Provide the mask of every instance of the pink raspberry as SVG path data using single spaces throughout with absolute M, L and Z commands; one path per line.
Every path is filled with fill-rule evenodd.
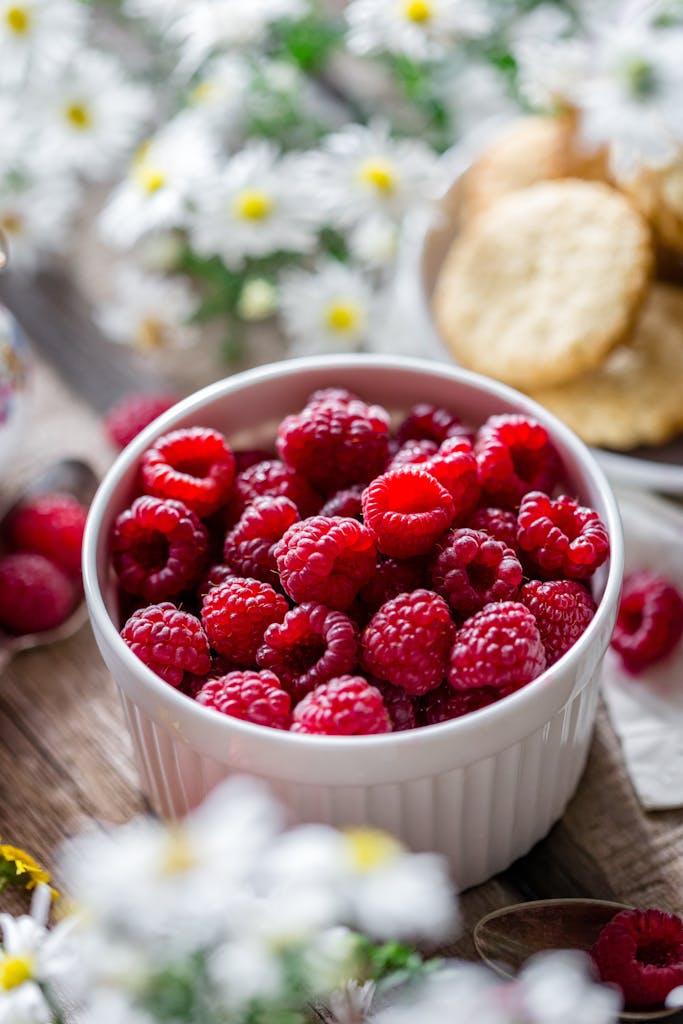
M 319 491 L 328 494 L 357 483 L 366 483 L 383 470 L 388 456 L 389 416 L 383 408 L 352 399 L 344 402 L 334 399 L 316 401 L 306 407 L 299 413 L 288 416 L 280 424 L 277 441 L 278 451 L 283 461 L 301 473 Z
M 683 601 L 677 588 L 666 577 L 651 571 L 646 570 L 629 574 L 624 582 L 616 624 L 611 643 L 620 656 L 626 671 L 637 675 L 653 664 L 667 657 L 678 643 L 683 632 Z
M 290 721 L 290 696 L 281 686 L 277 676 L 269 671 L 237 670 L 219 678 L 206 681 L 195 697 L 199 704 L 213 709 L 223 714 L 258 725 L 283 730 L 289 729 Z
M 237 524 L 226 536 L 224 546 L 224 559 L 235 575 L 255 578 L 279 588 L 280 583 L 275 555 L 275 546 L 292 524 L 300 520 L 296 505 L 289 499 L 283 496 L 265 496 L 256 499 L 245 509 Z
M 69 576 L 80 577 L 82 540 L 88 511 L 71 494 L 47 493 L 25 500 L 13 513 L 6 524 L 7 543 L 16 550 L 31 551 L 45 556 L 62 568 Z
M 469 528 L 487 533 L 495 539 L 500 541 L 513 551 L 517 551 L 517 517 L 513 511 L 492 507 L 481 507 L 472 514 L 464 525 Z
M 521 503 L 518 515 L 518 547 L 525 555 L 531 567 L 546 577 L 564 576 L 575 579 L 584 579 L 590 577 L 609 555 L 609 535 L 597 512 L 592 509 L 580 506 L 575 500 L 564 495 L 553 501 L 545 493 L 534 491 L 525 495 Z
M 456 690 L 478 689 L 484 687 L 505 688 L 511 691 L 524 686 L 542 673 L 546 666 L 546 657 L 540 634 L 534 616 L 523 604 L 516 602 L 503 602 L 487 606 L 466 621 L 456 633 L 450 656 L 449 683 Z
M 203 600 L 202 621 L 212 647 L 221 654 L 238 664 L 248 666 L 255 664 L 256 653 L 263 640 L 264 633 L 270 624 L 283 621 L 288 608 L 287 600 L 269 585 L 254 579 L 235 577 L 210 590 Z
M 418 700 L 403 689 L 395 686 L 388 682 L 372 677 L 369 681 L 381 694 L 391 722 L 392 731 L 397 732 L 416 728 L 419 724 L 417 714 Z
M 185 672 L 201 676 L 206 674 L 212 666 L 208 641 L 201 624 L 193 615 L 178 609 L 168 601 L 141 609 L 132 614 L 121 631 L 122 638 L 135 655 L 170 685 L 178 687 L 182 684 Z
M 448 601 L 451 608 L 456 614 L 465 617 L 481 609 L 487 604 L 511 599 L 522 581 L 522 567 L 514 552 L 485 533 L 465 528 L 459 528 L 450 532 L 440 544 L 432 561 L 431 576 L 433 589 Z
M 316 516 L 292 525 L 276 545 L 275 554 L 282 585 L 286 593 L 296 602 L 314 601 L 342 611 L 350 607 L 361 587 L 372 577 L 375 567 L 376 552 L 372 536 L 364 526 L 354 519 L 338 517 L 331 518 Z
M 288 611 L 281 623 L 275 623 L 267 628 L 256 656 L 257 663 L 262 667 L 274 671 L 285 688 L 296 702 L 317 686 L 333 678 L 350 672 L 356 664 L 359 646 L 357 628 L 345 613 L 309 601 Z
M 61 568 L 42 555 L 31 552 L 16 552 L 0 557 L 0 628 L 15 634 L 32 634 L 55 628 L 67 619 L 76 602 L 76 591 L 73 584 Z
M 168 498 L 181 501 L 201 517 L 208 516 L 226 502 L 232 490 L 235 476 L 235 459 L 223 436 L 215 430 L 201 427 L 193 427 L 174 431 L 159 438 L 142 456 L 141 471 L 143 485 L 147 493 L 160 498 Z
M 362 522 L 362 499 L 363 485 L 354 485 L 335 492 L 320 509 L 320 516 L 333 517 L 339 516 L 357 519 Z
M 408 694 L 421 695 L 438 686 L 445 677 L 454 629 L 447 604 L 442 597 L 428 590 L 420 589 L 409 593 L 402 594 L 386 602 L 372 618 L 362 634 L 361 643 L 362 649 L 361 664 L 364 669 L 376 676 L 404 689 Z
M 480 488 L 477 462 L 469 442 L 463 438 L 454 437 L 444 441 L 437 452 L 424 466 L 442 485 L 450 493 L 454 503 L 454 520 L 460 522 L 469 515 L 476 506 L 480 496 Z
M 591 952 L 602 982 L 615 984 L 622 991 L 627 1009 L 661 1007 L 670 991 L 683 983 L 683 921 L 678 916 L 653 909 L 621 911 L 603 927 Z
M 109 410 L 104 420 L 105 430 L 113 444 L 120 449 L 124 448 L 144 429 L 162 414 L 178 402 L 180 396 L 144 393 L 133 393 L 126 395 Z
M 316 735 L 364 735 L 391 732 L 391 722 L 379 691 L 360 676 L 343 675 L 319 686 L 305 697 L 294 709 L 292 732 Z
M 174 596 L 196 583 L 204 567 L 208 543 L 208 533 L 193 511 L 178 501 L 160 499 L 145 495 L 136 499 L 131 507 L 120 514 L 116 520 L 112 541 L 112 558 L 123 590 L 139 595 L 149 602 L 156 602 Z
M 444 683 L 436 689 L 428 693 L 424 697 L 420 698 L 418 715 L 420 725 L 432 725 L 464 716 L 498 701 L 504 696 L 504 692 L 490 687 L 483 687 L 464 691 L 455 690 L 448 683 Z
M 427 587 L 430 582 L 426 562 L 423 558 L 405 559 L 398 559 L 380 556 L 377 561 L 375 573 L 368 583 L 359 591 L 359 599 L 371 613 L 377 611 L 384 603 L 400 594 Z
M 583 633 L 595 614 L 596 606 L 591 596 L 582 584 L 571 580 L 559 580 L 545 581 L 532 580 L 521 587 L 520 600 L 534 615 L 546 653 L 546 662 L 549 667 L 570 649 Z
M 412 408 L 400 425 L 397 432 L 397 438 L 401 444 L 411 440 L 429 440 L 435 442 L 439 445 L 447 438 L 454 437 L 466 437 L 470 433 L 469 428 L 465 427 L 459 418 L 447 410 L 427 403 L 419 403 Z
M 561 468 L 559 456 L 544 427 L 531 418 L 514 414 L 491 416 L 480 429 L 477 440 L 476 449 L 481 487 L 486 499 L 492 504 L 516 507 L 526 492 L 534 490 L 551 492 L 558 480 Z
M 363 507 L 364 521 L 374 538 L 380 551 L 389 556 L 403 558 L 427 554 L 437 540 L 451 525 L 455 510 L 452 496 L 429 472 L 419 466 L 407 466 L 378 477 L 363 492 Z
M 302 519 L 316 514 L 321 504 L 321 498 L 311 487 L 304 477 L 294 469 L 275 459 L 271 459 L 252 465 L 237 476 L 235 484 L 235 498 L 237 519 L 245 507 L 259 497 L 266 496 L 283 496 L 292 501 L 296 507 Z
M 429 462 L 439 451 L 439 445 L 434 441 L 426 439 L 419 440 L 406 440 L 391 458 L 386 467 L 387 473 L 407 465 L 423 465 Z

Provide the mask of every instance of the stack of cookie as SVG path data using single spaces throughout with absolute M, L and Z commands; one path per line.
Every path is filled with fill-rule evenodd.
M 590 444 L 620 450 L 661 443 L 683 430 L 683 286 L 658 279 L 658 266 L 675 265 L 683 249 L 683 167 L 641 173 L 624 187 L 609 181 L 604 154 L 578 154 L 573 144 L 574 126 L 570 119 L 526 118 L 517 123 L 476 162 L 457 186 L 457 234 L 441 267 L 434 294 L 434 315 L 441 335 L 460 364 L 523 390 L 554 412 Z

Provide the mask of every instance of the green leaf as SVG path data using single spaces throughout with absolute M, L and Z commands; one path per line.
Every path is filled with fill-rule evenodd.
M 344 27 L 339 19 L 313 13 L 309 16 L 297 21 L 284 21 L 277 23 L 274 27 L 277 43 L 282 53 L 288 57 L 301 69 L 309 73 L 319 72 L 325 67 L 335 49 L 340 45 L 344 35 Z

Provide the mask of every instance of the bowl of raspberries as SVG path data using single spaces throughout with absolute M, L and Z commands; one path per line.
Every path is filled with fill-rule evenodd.
M 93 500 L 84 543 L 84 583 L 94 632 L 120 692 L 145 791 L 162 816 L 182 816 L 228 773 L 249 773 L 268 781 L 296 819 L 388 829 L 412 847 L 447 854 L 462 888 L 482 881 L 528 850 L 558 820 L 578 782 L 587 755 L 596 710 L 600 666 L 614 626 L 623 567 L 622 537 L 614 496 L 590 453 L 570 431 L 537 405 L 505 386 L 462 370 L 399 357 L 342 355 L 289 360 L 231 376 L 176 404 L 122 452 Z

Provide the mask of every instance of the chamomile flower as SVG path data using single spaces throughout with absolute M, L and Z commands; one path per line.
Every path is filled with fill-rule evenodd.
M 564 951 L 540 954 L 530 959 L 524 966 L 512 988 L 521 1018 L 531 1024 L 610 1024 L 617 1019 L 622 1000 L 617 990 L 611 986 L 596 984 L 593 980 L 590 961 L 585 955 L 577 952 Z
M 219 947 L 211 953 L 208 963 L 208 973 L 224 1003 L 231 1010 L 244 1008 L 254 1000 L 265 1001 L 275 998 L 284 988 L 283 966 L 273 950 L 253 937 L 241 937 Z
M 198 120 L 207 122 L 211 127 L 219 129 L 224 139 L 230 139 L 238 127 L 244 115 L 244 105 L 249 92 L 250 70 L 246 61 L 239 55 L 223 55 L 216 58 L 203 68 L 201 73 L 189 89 L 187 96 L 187 108 Z
M 59 249 L 65 240 L 80 197 L 80 190 L 71 176 L 58 173 L 52 177 L 35 180 L 9 177 L 0 182 L 0 228 L 6 239 L 10 254 L 10 261 L 13 268 L 29 270 L 34 268 L 50 253 Z
M 357 271 L 338 263 L 331 262 L 314 271 L 292 271 L 282 276 L 280 288 L 280 309 L 286 331 L 291 340 L 291 351 L 298 355 L 331 352 L 353 351 L 361 347 L 369 334 L 373 317 L 373 297 L 371 289 L 364 277 Z
M 417 61 L 423 61 L 443 57 L 458 40 L 479 37 L 488 31 L 491 21 L 485 4 L 479 0 L 351 0 L 346 10 L 346 18 L 349 26 L 348 45 L 353 52 L 362 55 L 381 52 L 397 53 Z
M 101 307 L 97 318 L 104 332 L 114 341 L 132 346 L 143 354 L 153 354 L 180 347 L 189 346 L 198 340 L 198 329 L 187 323 L 198 306 L 198 298 L 188 283 L 183 279 L 139 271 L 131 267 L 124 267 L 118 276 L 116 290 L 111 302 Z
M 87 22 L 87 12 L 84 5 L 75 0 L 0 0 L 0 82 L 7 84 L 16 84 L 33 73 L 43 81 L 48 78 L 55 69 L 68 61 L 82 40 Z
M 359 263 L 372 269 L 381 269 L 386 268 L 394 262 L 398 248 L 399 229 L 394 221 L 380 214 L 377 214 L 361 221 L 350 231 L 348 239 L 351 254 Z

